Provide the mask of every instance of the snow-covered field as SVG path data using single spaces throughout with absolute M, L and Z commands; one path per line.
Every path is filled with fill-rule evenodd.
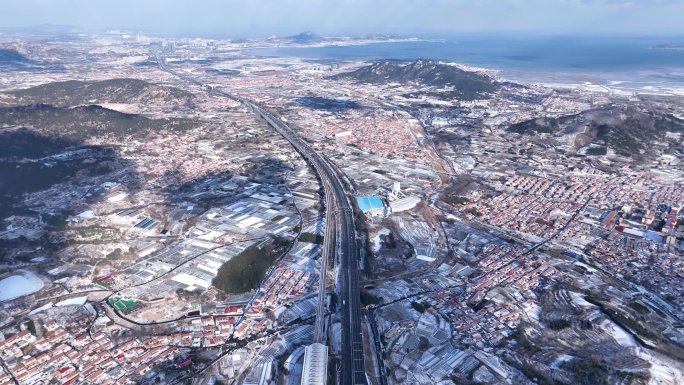
M 13 299 L 36 292 L 43 288 L 44 284 L 41 279 L 40 279 L 30 272 L 23 271 L 19 274 L 8 277 L 0 281 L 0 302 Z
M 92 210 L 87 210 L 89 211 L 85 211 L 79 214 L 78 213 L 78 217 L 86 219 L 93 218 L 94 216 L 94 211 Z
M 534 304 L 530 304 L 529 306 L 525 306 L 524 309 L 528 317 L 536 321 L 536 322 L 540 322 L 540 318 L 542 309 L 541 307 Z
M 107 200 L 110 202 L 117 202 L 121 201 L 129 195 L 126 193 L 120 193 L 116 195 L 108 198 Z
M 385 228 L 383 228 L 377 233 L 374 239 L 374 243 L 373 250 L 374 252 L 378 252 L 381 248 L 381 236 L 385 236 L 390 234 L 390 230 Z
M 612 336 L 621 346 L 626 347 L 637 347 L 638 345 L 635 339 L 628 333 L 623 329 L 613 322 L 607 319 L 601 323 L 600 328 L 602 329 Z
M 580 294 L 575 292 L 571 292 L 572 297 L 573 301 L 574 302 L 580 306 L 585 307 L 596 307 L 596 305 L 586 301 L 583 294 Z
M 551 363 L 550 367 L 553 369 L 558 369 L 563 362 L 568 362 L 572 360 L 573 358 L 572 356 L 564 354 L 562 354 Z
M 28 313 L 29 317 L 31 315 L 37 314 L 41 312 L 49 309 L 53 307 L 53 302 L 48 302 L 48 303 L 40 307 L 35 309 Z
M 71 299 L 64 300 L 55 304 L 55 306 L 67 306 L 74 305 L 83 306 L 87 301 L 88 297 L 84 295 L 84 297 L 71 298 Z
M 637 353 L 639 357 L 647 361 L 652 365 L 650 369 L 651 377 L 649 384 L 652 385 L 678 385 L 684 383 L 684 367 L 681 363 L 671 359 L 661 354 L 641 348 L 637 348 Z

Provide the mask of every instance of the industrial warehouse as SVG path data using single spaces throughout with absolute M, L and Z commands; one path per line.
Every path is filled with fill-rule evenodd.
M 357 197 L 357 203 L 361 211 L 365 214 L 372 217 L 381 216 L 387 216 L 391 214 L 410 210 L 416 206 L 421 201 L 421 197 L 416 195 L 408 196 L 404 196 L 400 190 L 400 182 L 394 182 L 391 191 L 383 191 L 385 196 L 384 197 L 376 196 L 361 196 Z

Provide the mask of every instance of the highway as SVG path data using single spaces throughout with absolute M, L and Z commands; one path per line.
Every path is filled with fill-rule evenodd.
M 251 100 L 226 93 L 220 90 L 214 90 L 213 92 L 240 102 L 248 106 L 289 142 L 314 169 L 321 180 L 327 197 L 326 210 L 334 210 L 336 251 L 340 265 L 340 274 L 339 287 L 342 315 L 342 362 L 341 385 L 367 385 L 364 362 L 358 268 L 359 262 L 353 212 L 340 179 L 329 163 L 281 120 Z M 167 65 L 163 57 L 157 56 L 159 68 L 190 82 L 203 86 L 201 82 L 190 76 L 171 70 Z M 319 314 L 323 312 L 320 308 L 325 306 L 325 301 L 319 301 Z M 333 237 L 326 236 L 326 241 Z M 324 275 L 320 279 L 324 282 Z M 321 286 L 325 289 L 325 283 Z
M 248 105 L 293 145 L 298 152 L 312 165 L 322 180 L 325 191 L 331 193 L 332 201 L 327 203 L 327 210 L 335 210 L 337 249 L 340 265 L 340 292 L 342 303 L 342 362 L 341 385 L 356 385 L 367 384 L 364 363 L 358 269 L 358 254 L 354 224 L 353 210 L 349 204 L 346 194 L 338 177 L 324 158 L 313 150 L 307 143 L 291 130 L 280 120 L 276 118 L 269 112 L 252 102 L 242 98 L 235 98 Z
M 315 326 L 314 331 L 314 343 L 324 343 L 325 329 L 325 318 L 326 308 L 325 304 L 327 279 L 327 266 L 328 260 L 334 251 L 335 236 L 334 233 L 335 228 L 334 223 L 334 210 L 330 209 L 334 199 L 330 195 L 330 190 L 326 190 L 326 212 L 325 233 L 323 249 L 321 260 L 319 286 Z

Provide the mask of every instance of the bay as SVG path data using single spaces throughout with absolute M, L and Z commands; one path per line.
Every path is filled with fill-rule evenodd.
M 633 85 L 684 86 L 684 49 L 661 48 L 665 46 L 684 47 L 684 37 L 537 37 L 517 38 L 495 37 L 466 37 L 445 39 L 440 41 L 416 41 L 384 42 L 356 45 L 340 45 L 309 47 L 284 47 L 252 50 L 251 53 L 259 57 L 297 57 L 316 62 L 330 62 L 391 59 L 402 60 L 431 59 L 458 63 L 501 71 L 502 76 L 512 79 L 554 81 L 590 81 L 600 83 L 629 83 Z

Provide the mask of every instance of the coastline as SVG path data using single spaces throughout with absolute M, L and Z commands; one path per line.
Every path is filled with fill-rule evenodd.
M 617 72 L 613 73 L 553 73 L 518 71 L 496 70 L 497 77 L 525 84 L 535 84 L 554 89 L 582 89 L 589 92 L 610 94 L 626 96 L 639 95 L 684 96 L 684 82 L 679 81 L 669 82 L 662 81 L 655 82 L 643 77 L 631 77 L 627 74 Z
M 345 62 L 387 60 L 403 60 L 432 59 L 492 74 L 499 78 L 525 84 L 536 84 L 551 88 L 577 89 L 582 88 L 592 92 L 619 94 L 627 96 L 634 94 L 684 96 L 684 60 L 678 61 L 680 54 L 684 59 L 684 51 L 662 49 L 674 54 L 659 62 L 657 57 L 642 66 L 640 55 L 644 49 L 652 50 L 653 45 L 648 47 L 638 44 L 623 49 L 624 53 L 631 62 L 624 64 L 619 59 L 615 64 L 608 62 L 592 67 L 575 63 L 594 60 L 592 55 L 601 56 L 602 52 L 596 49 L 585 52 L 583 47 L 570 49 L 566 54 L 563 47 L 557 47 L 557 51 L 545 57 L 543 52 L 532 55 L 487 55 L 494 48 L 484 49 L 474 48 L 473 42 L 447 41 L 443 39 L 427 39 L 410 38 L 387 40 L 339 41 L 308 45 L 291 45 L 279 47 L 252 47 L 242 52 L 258 57 L 293 57 L 302 59 Z M 519 50 L 529 49 L 526 45 Z M 567 54 L 567 61 L 561 60 Z

